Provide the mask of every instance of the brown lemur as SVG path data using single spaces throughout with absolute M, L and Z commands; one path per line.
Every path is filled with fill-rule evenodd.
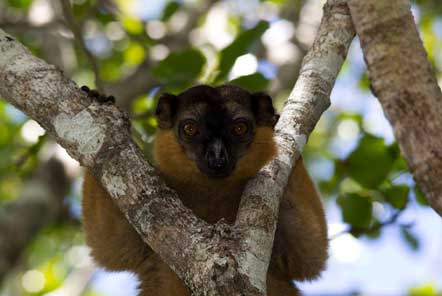
M 243 189 L 248 179 L 255 175 L 276 153 L 273 130 L 277 117 L 270 97 L 263 93 L 251 93 L 237 86 L 227 85 L 216 87 L 201 85 L 190 88 L 178 95 L 164 94 L 160 97 L 156 111 L 158 126 L 154 147 L 154 159 L 157 167 L 169 186 L 177 191 L 183 203 L 199 217 L 212 224 L 223 218 L 229 223 L 234 222 Z M 299 295 L 291 280 L 310 280 L 316 278 L 323 269 L 327 258 L 327 232 L 324 213 L 318 194 L 300 159 L 291 175 L 282 200 L 267 281 L 268 296 Z M 166 264 L 142 240 L 113 202 L 108 194 L 90 172 L 85 173 L 83 203 L 83 221 L 87 244 L 92 248 L 92 255 L 96 262 L 111 271 L 131 271 L 137 274 L 140 280 L 140 296 L 180 296 L 191 295 L 182 282 Z M 103 101 L 107 99 L 87 89 L 90 94 Z

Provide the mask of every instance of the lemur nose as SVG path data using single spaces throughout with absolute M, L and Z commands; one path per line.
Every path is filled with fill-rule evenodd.
M 228 157 L 227 152 L 224 145 L 221 140 L 214 140 L 213 142 L 209 144 L 206 154 L 206 157 L 209 168 L 216 170 L 220 170 L 225 168 L 227 166 L 228 162 Z

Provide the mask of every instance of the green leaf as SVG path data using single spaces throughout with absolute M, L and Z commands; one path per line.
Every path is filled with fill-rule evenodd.
M 239 77 L 235 79 L 230 81 L 229 83 L 240 86 L 252 92 L 262 91 L 263 90 L 267 88 L 269 81 L 268 79 L 264 77 L 261 73 L 255 73 L 253 74 Z
M 419 249 L 420 245 L 419 241 L 415 234 L 411 233 L 408 228 L 404 227 L 401 227 L 401 234 L 403 238 L 408 245 L 413 251 L 417 251 Z
M 371 200 L 367 197 L 354 193 L 340 196 L 337 200 L 338 205 L 341 207 L 342 213 L 343 221 L 350 224 L 355 228 L 366 228 L 370 225 L 372 218 L 372 208 L 373 208 Z
M 367 72 L 365 70 L 362 74 L 358 83 L 358 87 L 363 90 L 365 91 L 369 91 L 370 89 L 370 83 Z
M 109 12 L 102 10 L 104 11 L 100 11 L 94 15 L 96 16 L 96 17 L 99 22 L 104 25 L 114 21 L 116 20 L 115 16 L 111 13 L 107 13 Z
M 394 208 L 401 210 L 405 209 L 406 206 L 408 202 L 408 198 L 410 190 L 410 188 L 406 185 L 397 185 L 391 187 L 387 189 L 383 192 L 386 198 L 387 202 L 391 204 Z
M 83 1 L 80 3 L 79 4 L 77 0 L 76 3 L 72 3 L 72 6 L 71 6 L 74 17 L 74 18 L 78 20 L 84 18 L 87 14 L 91 12 L 92 8 L 92 4 L 91 1 Z
M 370 231 L 366 233 L 365 232 L 365 236 L 370 239 L 374 240 L 379 238 L 381 234 L 381 228 L 377 229 L 372 230 L 374 231 Z
M 142 45 L 137 42 L 130 42 L 127 48 L 124 52 L 124 60 L 129 64 L 133 65 L 137 65 L 141 63 L 144 60 L 145 56 L 145 51 Z
M 358 147 L 350 154 L 346 162 L 348 166 L 348 175 L 363 186 L 369 188 L 376 188 L 384 181 L 391 170 L 397 154 L 387 146 L 385 146 L 383 139 L 367 134 L 361 139 Z
M 250 48 L 260 37 L 268 28 L 269 26 L 268 22 L 264 21 L 260 21 L 254 28 L 240 33 L 238 37 L 229 45 L 220 52 L 220 57 L 219 72 L 214 82 L 217 83 L 226 78 L 226 77 L 233 66 L 237 58 L 242 55 L 247 53 Z
M 144 32 L 144 28 L 143 24 L 139 19 L 132 17 L 124 15 L 122 16 L 121 17 L 121 23 L 126 30 L 128 32 L 135 35 L 141 34 Z
M 204 55 L 199 50 L 193 49 L 189 49 L 184 51 L 172 53 L 165 59 L 158 64 L 152 71 L 153 75 L 159 78 L 165 84 L 170 87 L 171 86 L 177 87 L 190 84 L 194 82 L 201 72 L 206 62 Z
M 410 288 L 408 295 L 411 296 L 439 296 L 442 294 L 439 294 L 434 286 L 430 284 L 426 284 L 419 286 Z
M 425 196 L 417 184 L 414 188 L 414 192 L 415 194 L 416 200 L 420 205 L 425 206 L 429 206 L 429 202 L 427 200 Z
M 167 4 L 164 10 L 163 14 L 161 18 L 161 21 L 165 22 L 166 21 L 181 7 L 181 3 L 177 1 L 172 1 Z
M 32 3 L 32 0 L 8 0 L 8 4 L 12 7 L 20 9 L 25 9 L 29 8 L 31 3 Z

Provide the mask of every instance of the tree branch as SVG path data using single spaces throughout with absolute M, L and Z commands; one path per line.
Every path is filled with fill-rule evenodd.
M 83 165 L 91 169 L 141 236 L 185 282 L 194 295 L 265 295 L 265 279 L 271 252 L 280 198 L 294 164 L 308 137 L 322 113 L 329 105 L 329 96 L 354 34 L 345 0 L 329 0 L 325 8 L 324 17 L 316 40 L 305 60 L 297 83 L 284 108 L 276 128 L 276 139 L 279 149 L 279 156 L 265 167 L 248 185 L 243 196 L 235 225 L 228 225 L 221 221 L 214 225 L 210 225 L 194 216 L 190 210 L 185 208 L 174 191 L 168 188 L 131 139 L 128 118 L 114 105 L 101 105 L 92 101 L 56 69 L 33 56 L 22 46 L 11 37 L 0 31 L 0 93 L 4 98 L 36 120 L 76 159 Z
M 349 4 L 354 24 L 360 39 L 365 58 L 367 64 L 373 92 L 379 99 L 393 127 L 396 138 L 411 170 L 416 180 L 435 211 L 442 217 L 442 94 L 427 58 L 426 53 L 418 34 L 411 11 L 411 5 L 409 0 L 391 0 L 387 1 L 367 0 L 350 0 Z

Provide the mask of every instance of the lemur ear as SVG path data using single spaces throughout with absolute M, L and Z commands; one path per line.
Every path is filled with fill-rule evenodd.
M 178 100 L 176 96 L 168 93 L 163 93 L 160 97 L 158 101 L 155 113 L 159 127 L 165 129 L 173 127 L 174 120 L 177 110 L 178 104 Z
M 276 123 L 279 117 L 276 113 L 272 102 L 272 98 L 267 94 L 263 92 L 259 92 L 251 94 L 252 111 L 254 112 L 256 120 L 259 125 L 265 125 L 273 127 Z

